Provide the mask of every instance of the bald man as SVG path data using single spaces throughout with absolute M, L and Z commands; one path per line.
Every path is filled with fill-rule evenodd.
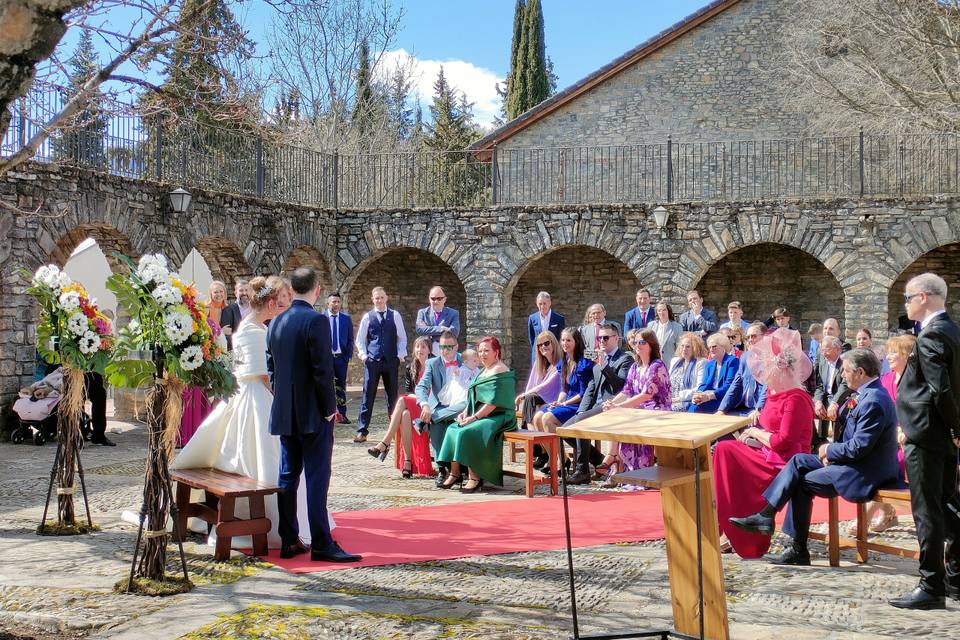
M 429 293 L 429 306 L 423 308 L 418 311 L 415 328 L 416 335 L 429 337 L 432 341 L 432 353 L 435 357 L 440 355 L 439 341 L 442 334 L 448 330 L 458 337 L 460 330 L 460 313 L 455 309 L 445 306 L 447 299 L 445 292 L 440 286 L 434 286 Z

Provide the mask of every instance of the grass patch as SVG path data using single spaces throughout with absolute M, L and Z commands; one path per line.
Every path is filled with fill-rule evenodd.
M 191 581 L 179 576 L 167 576 L 162 581 L 138 577 L 133 578 L 132 587 L 129 593 L 139 595 L 163 597 L 187 592 L 193 589 L 194 585 Z M 122 594 L 127 593 L 128 578 L 123 578 L 114 584 L 114 592 Z
M 235 614 L 220 615 L 218 621 L 183 636 L 180 640 L 209 640 L 227 638 L 238 640 L 259 640 L 263 638 L 270 638 L 274 640 L 305 640 L 310 637 L 308 627 L 314 624 L 319 619 L 329 616 L 329 610 L 321 607 L 308 607 L 288 605 L 253 605 Z
M 72 524 L 60 523 L 54 520 L 49 520 L 43 525 L 37 527 L 37 535 L 52 536 L 66 536 L 81 535 L 95 532 L 100 530 L 100 526 L 96 524 L 91 525 L 86 523 L 78 522 Z

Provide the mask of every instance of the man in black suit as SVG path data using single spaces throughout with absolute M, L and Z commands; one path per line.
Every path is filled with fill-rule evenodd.
M 618 325 L 612 323 L 602 325 L 598 332 L 598 338 L 601 348 L 595 355 L 592 379 L 584 392 L 577 414 L 563 425 L 568 426 L 580 420 L 602 412 L 603 402 L 617 395 L 623 388 L 630 368 L 634 361 L 630 353 L 622 350 L 619 344 L 620 339 Z M 569 438 L 564 440 L 575 448 L 576 466 L 574 473 L 566 480 L 570 484 L 587 484 L 591 482 L 590 464 L 599 465 L 603 460 L 603 455 L 594 448 L 590 440 Z
M 909 280 L 905 289 L 905 305 L 909 319 L 921 322 L 921 330 L 898 386 L 896 409 L 905 438 L 904 451 L 911 498 L 911 505 L 920 548 L 920 583 L 911 593 L 889 601 L 895 607 L 913 609 L 945 609 L 945 594 L 960 601 L 960 519 L 957 508 L 957 445 L 960 439 L 960 329 L 945 313 L 947 286 L 943 279 L 933 273 L 925 273 Z
M 221 327 L 225 336 L 227 341 L 228 349 L 232 349 L 232 336 L 236 331 L 240 323 L 252 310 L 250 302 L 249 282 L 245 279 L 238 279 L 235 284 L 235 302 L 228 305 L 224 308 L 221 314 Z

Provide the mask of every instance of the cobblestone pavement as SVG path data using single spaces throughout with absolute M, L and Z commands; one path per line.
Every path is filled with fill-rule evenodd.
M 61 538 L 39 537 L 34 532 L 41 514 L 55 446 L 0 444 L 0 638 L 262 638 L 392 638 L 553 639 L 572 635 L 564 551 L 511 554 L 300 575 L 293 575 L 238 555 L 226 563 L 212 562 L 209 549 L 195 541 L 187 545 L 189 568 L 197 587 L 193 592 L 163 599 L 113 594 L 111 586 L 127 573 L 136 530 L 120 518 L 121 511 L 138 509 L 145 452 L 144 427 L 112 420 L 108 428 L 117 448 L 89 447 L 83 452 L 92 515 L 102 531 L 86 536 Z M 885 599 L 915 586 L 916 562 L 877 554 L 865 565 L 857 565 L 851 552 L 844 552 L 842 567 L 829 568 L 823 545 L 813 543 L 814 567 L 786 569 L 724 555 L 732 638 L 850 639 L 857 638 L 960 638 L 960 606 L 951 601 L 946 612 L 901 612 L 888 607 Z M 581 631 L 592 632 L 666 627 L 671 619 L 666 558 L 662 540 L 636 544 L 604 545 L 575 551 Z M 523 494 L 519 481 L 508 479 L 508 487 L 473 496 L 434 490 L 430 479 L 402 480 L 391 464 L 370 459 L 363 446 L 353 444 L 351 426 L 338 427 L 330 502 L 333 511 L 513 498 Z M 913 529 L 901 525 L 887 535 L 910 541 Z M 386 416 L 379 414 L 373 424 L 382 425 Z

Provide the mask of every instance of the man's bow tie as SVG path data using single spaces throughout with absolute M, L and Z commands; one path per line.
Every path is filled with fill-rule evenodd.
M 445 368 L 448 367 L 453 367 L 457 366 L 457 362 L 455 361 L 451 361 L 453 362 L 445 362 L 444 364 Z

